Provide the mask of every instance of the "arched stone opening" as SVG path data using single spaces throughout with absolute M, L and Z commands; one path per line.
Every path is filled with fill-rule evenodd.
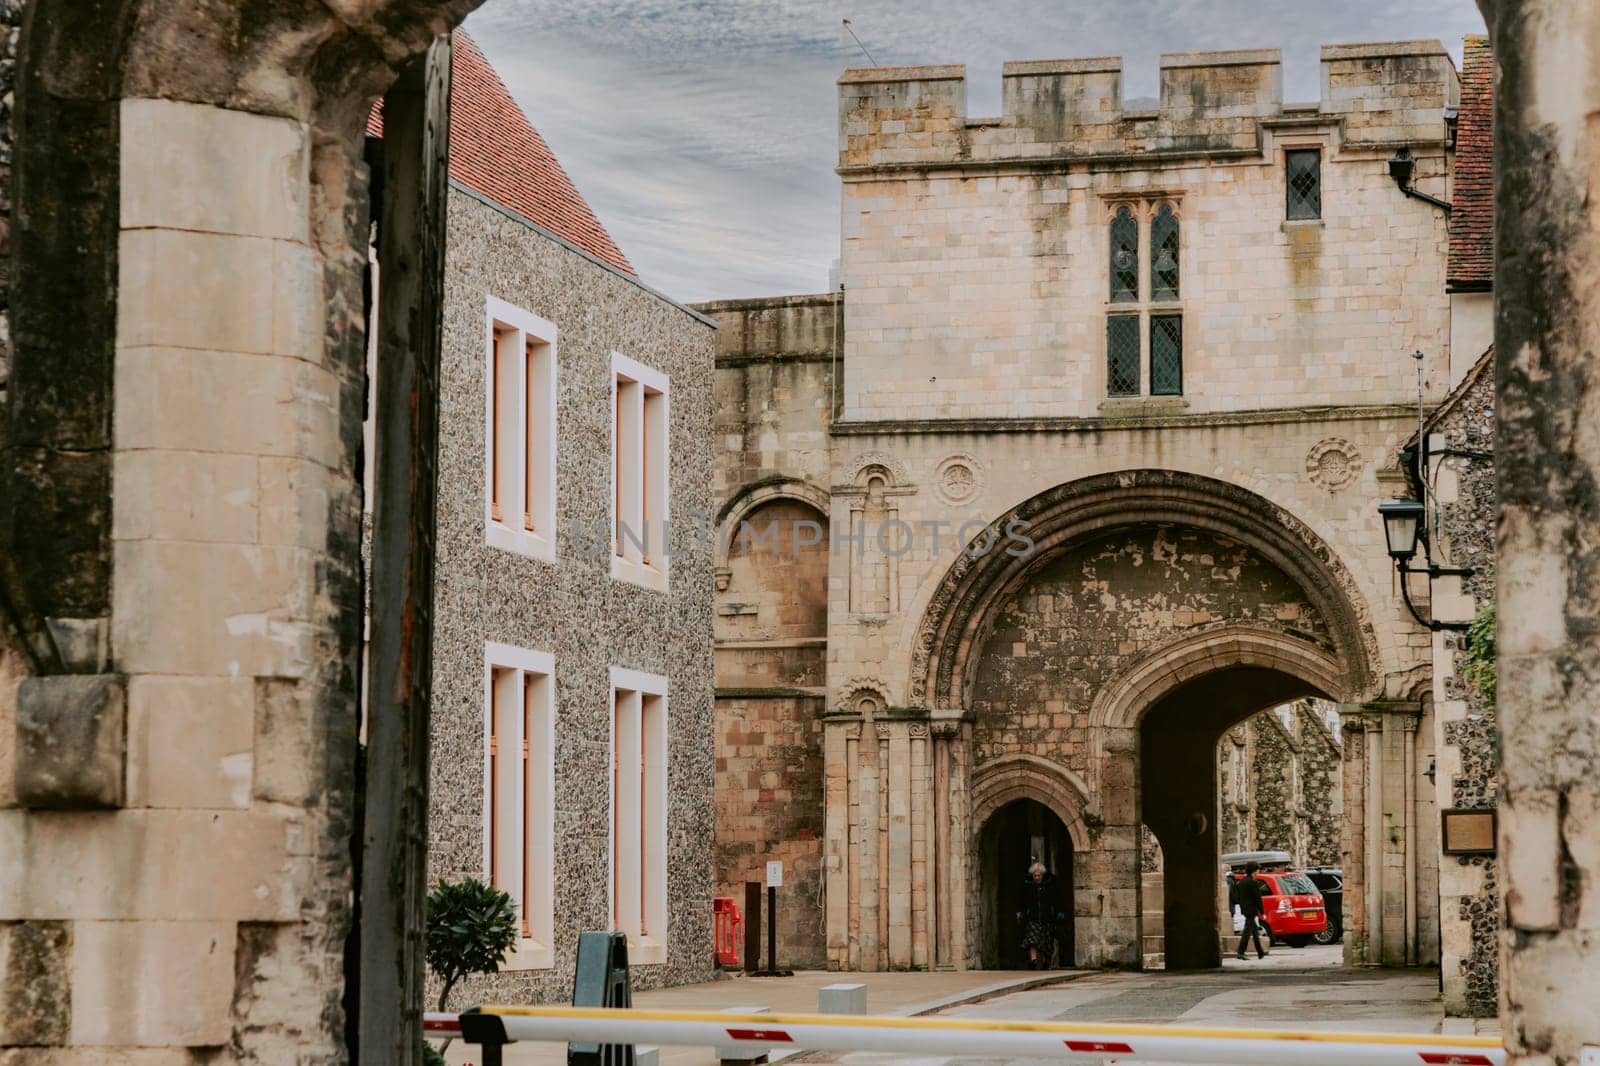
M 1140 966 L 1146 953 L 1141 918 L 1141 839 L 1145 823 L 1159 839 L 1170 881 L 1161 909 L 1179 928 L 1172 966 L 1216 965 L 1215 743 L 1227 725 L 1296 696 L 1318 694 L 1341 700 L 1359 699 L 1370 684 L 1376 644 L 1352 578 L 1325 543 L 1293 516 L 1250 492 L 1202 478 L 1162 471 L 1134 471 L 1065 485 L 1041 494 L 991 523 L 998 529 L 1025 520 L 1033 552 L 960 557 L 930 601 L 913 654 L 908 700 L 961 710 L 969 724 L 975 800 L 969 833 L 984 825 L 976 793 L 993 763 L 1025 757 L 1072 774 L 1082 783 L 1074 904 L 1077 964 Z M 1257 675 L 1284 681 L 1217 690 L 1231 699 L 1223 725 L 1207 720 L 1202 762 L 1185 785 L 1205 800 L 1177 797 L 1198 811 L 1141 810 L 1141 761 L 1172 756 L 1168 746 L 1142 751 L 1141 716 L 1174 688 L 1217 672 L 1238 670 L 1238 682 Z M 1197 895 L 1202 902 L 1210 955 L 1199 956 L 1186 904 Z M 981 895 L 987 857 L 980 849 L 972 860 L 971 892 Z M 967 908 L 973 961 L 982 960 L 981 921 Z M 1171 724 L 1165 713 L 1152 720 L 1149 735 L 1158 736 Z M 1207 855 L 1198 883 L 1190 853 Z
M 1139 802 L 1142 820 L 1161 844 L 1163 893 L 1161 932 L 1167 970 L 1214 968 L 1221 964 L 1221 938 L 1227 931 L 1219 927 L 1221 881 L 1217 827 L 1216 744 L 1225 731 L 1256 713 L 1302 696 L 1326 694 L 1301 678 L 1277 669 L 1238 665 L 1223 667 L 1178 685 L 1150 707 L 1141 720 L 1139 732 Z
M 1060 919 L 1048 913 L 1042 919 L 1050 928 L 1052 945 L 1035 949 L 1044 968 L 1072 968 L 1075 954 L 1073 891 L 1075 882 L 1072 839 L 1061 819 L 1047 806 L 1034 799 L 1018 798 L 1004 804 L 983 822 L 977 838 L 977 867 L 981 872 L 977 961 L 983 969 L 1018 970 L 1030 968 L 1027 947 L 1028 920 L 1022 916 L 1031 865 L 1036 862 L 1046 867 L 1045 895 L 1052 897 Z
M 1085 785 L 1072 771 L 1046 759 L 1015 754 L 988 763 L 973 776 L 971 820 L 973 856 L 966 866 L 969 874 L 968 898 L 977 902 L 969 908 L 967 937 L 976 966 L 991 969 L 1019 969 L 1027 954 L 1020 950 L 1022 931 L 1016 921 L 1016 899 L 1031 860 L 1041 859 L 1056 879 L 1065 918 L 1059 931 L 1058 966 L 1072 966 L 1078 957 L 1075 916 L 1080 906 L 1080 889 L 1089 889 L 1088 868 L 1074 861 L 1074 856 L 1090 850 L 1092 837 L 1083 817 L 1086 803 Z

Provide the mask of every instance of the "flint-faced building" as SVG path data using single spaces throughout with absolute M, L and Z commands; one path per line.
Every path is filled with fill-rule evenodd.
M 635 987 L 705 979 L 711 973 L 711 552 L 689 516 L 709 509 L 712 325 L 644 285 L 468 35 L 458 30 L 454 50 L 441 390 L 429 882 L 476 877 L 510 893 L 518 911 L 518 945 L 497 976 L 465 982 L 461 997 L 522 1003 L 570 995 L 578 932 L 611 929 L 628 932 Z
M 1017 62 L 1004 67 L 1002 115 L 969 117 L 961 67 L 849 70 L 839 81 L 842 293 L 706 305 L 718 324 L 718 568 L 719 885 L 731 889 L 755 858 L 786 858 L 799 876 L 785 916 L 794 957 L 851 969 L 994 966 L 1013 929 L 1007 898 L 1035 856 L 1067 884 L 1075 964 L 1139 966 L 1154 922 L 1141 902 L 1141 826 L 1158 838 L 1167 887 L 1161 907 L 1168 967 L 1218 965 L 1218 740 L 1253 714 L 1309 696 L 1339 704 L 1347 958 L 1360 963 L 1433 963 L 1440 953 L 1430 640 L 1400 601 L 1375 504 L 1406 489 L 1395 456 L 1417 427 L 1418 395 L 1436 405 L 1452 388 L 1447 214 L 1416 191 L 1447 198 L 1458 76 L 1442 45 L 1427 41 L 1324 48 L 1320 100 L 1285 103 L 1277 51 L 1166 55 L 1156 107 L 1126 105 L 1119 59 Z

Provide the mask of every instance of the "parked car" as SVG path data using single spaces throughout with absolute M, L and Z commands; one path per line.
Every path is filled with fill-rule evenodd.
M 1329 928 L 1325 901 L 1313 880 L 1303 871 L 1261 871 L 1255 876 L 1267 884 L 1271 890 L 1262 897 L 1263 912 L 1261 920 L 1269 935 L 1272 944 L 1283 942 L 1295 947 L 1304 947 Z M 1241 870 L 1229 873 L 1230 882 L 1245 876 Z
M 1341 940 L 1343 931 L 1342 914 L 1342 870 L 1336 866 L 1310 867 L 1304 872 L 1316 885 L 1324 899 L 1327 923 L 1323 932 L 1314 935 L 1313 939 L 1320 944 L 1332 944 Z

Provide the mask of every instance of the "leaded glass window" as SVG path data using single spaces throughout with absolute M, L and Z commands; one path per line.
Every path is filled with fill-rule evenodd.
M 1138 315 L 1112 315 L 1107 317 L 1107 391 L 1109 396 L 1137 396 L 1140 392 L 1140 319 Z
M 1286 156 L 1287 220 L 1315 220 L 1321 218 L 1321 176 L 1320 171 L 1321 153 L 1319 149 L 1287 151 Z
M 1131 210 L 1125 206 L 1118 209 L 1110 225 L 1110 250 L 1111 302 L 1134 302 L 1138 300 L 1139 270 L 1139 226 Z
M 1182 315 L 1151 315 L 1150 320 L 1150 374 L 1152 395 L 1182 395 Z
M 1150 235 L 1151 247 L 1151 299 L 1155 301 L 1173 301 L 1179 299 L 1179 222 L 1170 204 L 1162 204 L 1151 225 Z

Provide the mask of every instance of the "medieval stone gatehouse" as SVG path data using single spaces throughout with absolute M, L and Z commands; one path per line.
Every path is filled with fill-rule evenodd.
M 1078 966 L 1142 962 L 1141 833 L 1158 839 L 1168 886 L 1163 903 L 1168 966 L 1216 965 L 1218 820 L 1217 741 L 1255 713 L 1313 695 L 1339 704 L 1347 956 L 1354 962 L 1432 963 L 1440 952 L 1429 639 L 1398 599 L 1375 503 L 1405 489 L 1395 457 L 1416 426 L 1421 351 L 1423 402 L 1435 405 L 1453 386 L 1446 214 L 1407 189 L 1448 196 L 1457 72 L 1440 44 L 1404 42 L 1324 48 L 1322 100 L 1284 103 L 1276 51 L 1167 55 L 1156 108 L 1125 107 L 1117 59 L 1007 63 L 1000 117 L 967 117 L 961 67 L 850 70 L 840 79 L 841 293 L 705 305 L 718 324 L 718 569 L 719 881 L 725 892 L 757 857 L 788 858 L 799 876 L 786 935 L 797 958 L 863 969 L 995 965 L 1010 886 L 1038 855 L 1071 887 L 1072 953 Z M 1396 157 L 1413 166 L 1403 187 L 1390 174 Z

